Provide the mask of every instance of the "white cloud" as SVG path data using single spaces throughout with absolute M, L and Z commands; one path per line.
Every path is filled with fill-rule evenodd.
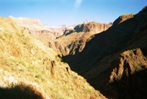
M 76 8 L 80 7 L 80 6 L 82 2 L 82 0 L 76 0 L 75 5 Z

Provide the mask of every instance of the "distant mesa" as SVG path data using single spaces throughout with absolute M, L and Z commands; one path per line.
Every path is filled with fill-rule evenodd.
M 42 26 L 41 22 L 40 21 L 40 20 L 33 18 L 25 18 L 23 17 L 15 18 L 12 16 L 10 16 L 8 17 L 15 21 L 18 25 L 27 27 L 27 25 L 31 25 L 32 27 L 35 26 Z
M 106 30 L 110 27 L 112 26 L 112 24 L 108 24 L 95 22 L 88 22 L 88 20 L 85 20 L 83 23 L 83 24 L 76 25 L 73 29 L 67 29 L 69 28 L 65 29 L 64 34 L 65 35 L 66 35 L 76 32 L 90 32 L 96 34 L 94 33 L 99 33 Z
M 56 37 L 63 35 L 64 26 L 57 26 L 59 27 L 55 26 L 46 26 L 41 23 L 40 20 L 32 18 L 22 18 L 24 17 L 15 18 L 12 16 L 8 17 L 13 20 L 15 22 L 20 26 L 24 28 L 24 31 L 27 31 L 34 36 L 36 36 L 40 38 L 41 37 L 45 39 L 49 39 L 54 40 L 56 39 Z
M 89 22 L 86 20 L 85 19 L 84 24 L 80 24 L 76 26 L 75 26 L 74 30 L 77 32 L 95 32 L 96 33 L 104 31 L 108 29 L 111 25 L 111 24 L 100 23 L 96 22 Z

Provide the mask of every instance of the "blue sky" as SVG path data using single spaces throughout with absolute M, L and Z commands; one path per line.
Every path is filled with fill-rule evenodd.
M 89 21 L 94 21 L 103 23 L 107 23 L 112 22 L 119 16 L 123 14 L 133 13 L 134 14 L 138 13 L 143 7 L 147 5 L 147 0 L 1 0 L 0 3 L 0 16 L 7 17 L 11 15 L 11 16 L 16 17 L 23 17 L 36 18 L 40 20 L 43 24 L 48 25 L 73 25 L 83 23 L 83 21 L 87 19 Z

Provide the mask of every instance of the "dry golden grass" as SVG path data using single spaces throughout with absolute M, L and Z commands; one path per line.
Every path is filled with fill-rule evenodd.
M 36 90 L 40 89 L 42 90 L 36 91 L 46 95 L 52 99 L 105 99 L 105 97 L 91 87 L 84 79 L 74 72 L 70 70 L 69 66 L 65 63 L 62 63 L 60 59 L 58 58 L 56 53 L 50 48 L 47 48 L 43 43 L 29 35 L 29 33 L 21 31 L 24 30 L 20 27 L 10 19 L 2 18 L 1 16 L 0 21 L 0 27 L 2 28 L 0 31 L 0 76 L 1 74 L 0 79 L 1 81 L 0 86 L 2 86 L 5 88 L 10 88 L 11 90 L 12 85 L 18 87 L 19 89 L 19 83 L 23 82 L 24 84 L 35 83 L 33 85 Z

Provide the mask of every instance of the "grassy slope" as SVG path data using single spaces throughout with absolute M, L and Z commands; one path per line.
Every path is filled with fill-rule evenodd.
M 70 69 L 67 64 L 61 62 L 61 61 L 53 50 L 43 45 L 40 41 L 35 39 L 32 37 L 27 33 L 23 32 L 23 29 L 21 28 L 15 23 L 10 19 L 2 18 L 1 16 L 0 21 L 0 73 L 0 79 L 1 81 L 0 86 L 5 87 L 10 87 L 13 83 L 13 85 L 22 83 L 31 84 L 41 91 L 42 93 L 46 94 L 52 99 L 102 99 L 106 98 L 102 96 L 99 92 L 95 90 L 81 77 L 72 71 Z

